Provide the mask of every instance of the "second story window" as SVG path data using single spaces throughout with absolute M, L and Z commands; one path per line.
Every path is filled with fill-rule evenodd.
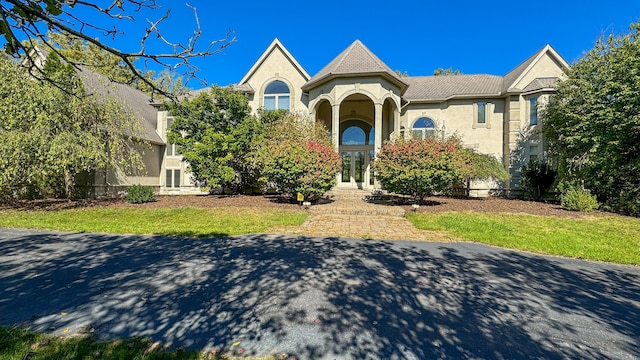
M 530 125 L 537 125 L 538 123 L 538 98 L 536 97 L 532 97 L 529 101 L 530 113 L 530 117 L 529 115 L 530 121 Z
M 265 110 L 277 110 L 279 109 L 290 110 L 290 90 L 288 86 L 282 81 L 277 80 L 270 83 L 266 88 L 264 92 L 264 102 L 263 102 Z

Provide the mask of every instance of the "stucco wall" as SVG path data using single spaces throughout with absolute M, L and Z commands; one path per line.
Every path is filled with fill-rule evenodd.
M 250 105 L 253 111 L 263 107 L 263 95 L 266 86 L 273 81 L 278 80 L 282 81 L 288 85 L 290 91 L 291 101 L 291 111 L 307 113 L 307 97 L 302 93 L 301 88 L 306 80 L 299 70 L 280 49 L 279 47 L 275 47 L 267 56 L 247 81 L 250 86 L 254 89 L 255 93 L 250 99 Z

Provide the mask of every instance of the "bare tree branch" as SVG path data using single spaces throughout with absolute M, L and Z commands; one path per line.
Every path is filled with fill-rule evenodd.
M 126 52 L 105 44 L 88 34 L 86 30 L 96 31 L 114 39 L 123 34 L 114 23 L 112 29 L 97 25 L 94 19 L 77 16 L 74 10 L 81 6 L 94 11 L 116 21 L 135 21 L 133 14 L 145 10 L 157 11 L 160 7 L 155 0 L 114 0 L 104 7 L 95 2 L 83 0 L 0 0 L 0 35 L 5 37 L 5 52 L 15 56 L 26 57 L 28 65 L 34 66 L 38 63 L 31 56 L 29 47 L 33 46 L 33 40 L 39 40 L 47 45 L 45 28 L 53 32 L 69 34 L 119 58 L 135 77 L 156 93 L 171 98 L 175 96 L 159 86 L 134 65 L 135 60 L 142 60 L 146 67 L 150 61 L 154 66 L 181 73 L 187 80 L 196 79 L 202 81 L 197 75 L 199 68 L 192 63 L 191 59 L 212 56 L 221 52 L 236 40 L 235 33 L 229 30 L 223 38 L 210 41 L 207 46 L 200 48 L 198 46 L 202 31 L 196 8 L 188 4 L 185 5 L 194 11 L 195 28 L 192 36 L 183 43 L 169 41 L 158 28 L 170 17 L 170 9 L 155 21 L 146 20 L 148 26 L 140 41 L 140 49 L 135 52 Z M 170 51 L 157 53 L 149 52 L 148 45 L 151 40 L 164 44 Z M 63 57 L 52 45 L 47 46 L 72 65 L 83 65 Z M 20 40 L 27 40 L 23 44 Z

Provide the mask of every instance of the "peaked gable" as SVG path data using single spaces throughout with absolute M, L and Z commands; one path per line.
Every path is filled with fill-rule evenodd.
M 503 91 L 508 92 L 519 91 L 528 86 L 530 82 L 524 84 L 520 84 L 525 77 L 540 63 L 543 58 L 548 57 L 554 61 L 559 65 L 561 72 L 565 73 L 571 66 L 557 52 L 551 45 L 547 44 L 541 49 L 504 76 Z M 553 76 L 547 75 L 546 77 L 555 77 Z
M 388 78 L 397 84 L 404 91 L 409 85 L 365 46 L 360 40 L 356 40 L 321 70 L 302 87 L 307 90 L 317 84 L 322 83 L 334 77 L 350 75 L 375 74 L 379 74 Z
M 262 54 L 247 73 L 244 76 L 238 84 L 238 86 L 242 86 L 248 82 L 255 73 L 264 63 L 274 51 L 278 51 L 282 53 L 287 60 L 292 64 L 304 79 L 307 82 L 311 77 L 307 72 L 298 62 L 288 50 L 287 50 L 277 37 L 273 41 Z

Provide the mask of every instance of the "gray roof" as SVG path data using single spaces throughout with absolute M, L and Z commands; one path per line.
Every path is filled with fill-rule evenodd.
M 307 89 L 316 84 L 318 84 L 337 76 L 352 75 L 364 75 L 371 74 L 382 75 L 397 83 L 404 92 L 408 84 L 367 48 L 360 40 L 356 40 L 307 82 L 303 85 L 302 89 Z
M 535 60 L 539 54 L 547 49 L 547 46 L 545 46 L 516 67 L 505 75 L 504 78 L 503 91 L 508 92 L 506 91 L 518 90 L 510 88 L 513 84 L 523 73 Z
M 79 75 L 82 79 L 85 86 L 88 92 L 97 94 L 99 98 L 105 98 L 112 96 L 126 106 L 134 115 L 136 119 L 140 121 L 141 129 L 141 133 L 137 137 L 153 144 L 157 144 L 161 145 L 165 143 L 156 131 L 157 117 L 157 110 L 149 95 L 130 86 L 123 84 L 110 81 L 107 77 L 97 73 L 83 66 L 77 66 Z
M 546 89 L 556 89 L 557 84 L 560 79 L 556 77 L 545 77 L 543 78 L 536 78 L 529 84 L 523 89 L 523 92 L 531 92 Z
M 410 101 L 443 101 L 454 97 L 475 96 L 497 96 L 501 94 L 503 81 L 503 77 L 492 75 L 479 74 L 477 75 L 456 75 L 434 76 L 417 76 L 404 78 L 409 85 L 409 87 L 403 96 L 404 99 Z

